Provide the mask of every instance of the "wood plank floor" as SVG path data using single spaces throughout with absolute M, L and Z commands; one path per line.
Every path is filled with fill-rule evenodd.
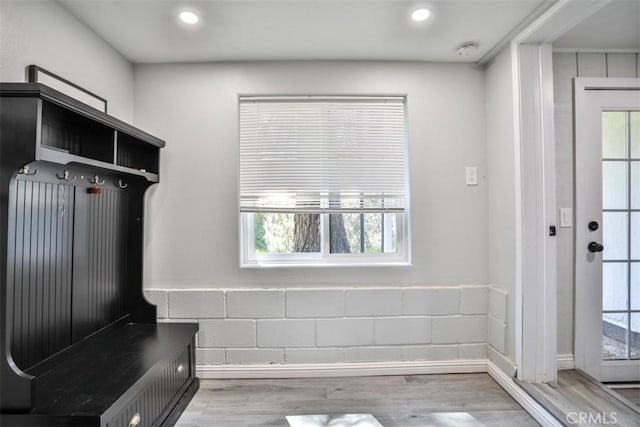
M 635 405 L 640 411 L 640 384 L 628 385 L 621 386 L 619 385 L 613 385 L 607 384 L 608 387 L 632 404 Z
M 586 426 L 597 426 L 614 424 L 623 427 L 636 427 L 640 425 L 640 413 L 633 404 L 624 399 L 620 399 L 618 395 L 610 389 L 577 370 L 564 370 L 558 372 L 558 378 L 557 385 L 545 384 L 535 384 L 519 382 L 520 386 L 559 420 L 567 425 Z M 584 414 L 582 418 L 582 422 L 579 414 Z
M 486 374 L 450 374 L 440 375 L 328 378 L 243 380 L 202 380 L 200 389 L 178 422 L 177 427 L 206 426 L 241 427 L 250 426 L 288 426 L 285 415 L 338 414 L 372 414 L 385 427 L 425 427 L 434 426 L 479 427 L 498 427 L 533 426 L 539 425 L 501 387 Z

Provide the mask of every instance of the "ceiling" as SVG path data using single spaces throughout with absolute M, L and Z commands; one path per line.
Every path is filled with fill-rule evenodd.
M 554 48 L 574 50 L 640 50 L 640 0 L 613 0 L 597 12 L 583 21 L 571 30 L 556 40 L 553 44 Z
M 283 60 L 396 60 L 419 61 L 477 61 L 499 43 L 524 21 L 529 21 L 551 2 L 540 0 L 266 0 L 155 0 L 59 0 L 69 11 L 92 29 L 133 63 L 152 63 L 208 61 Z M 190 29 L 177 23 L 176 14 L 183 9 L 198 11 L 202 21 Z M 419 6 L 427 6 L 432 12 L 432 18 L 421 24 L 411 21 L 410 13 Z M 467 57 L 456 55 L 458 45 L 469 41 L 478 43 L 478 50 Z

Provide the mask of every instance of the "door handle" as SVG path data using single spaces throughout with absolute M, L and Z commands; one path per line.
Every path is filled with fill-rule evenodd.
M 598 252 L 602 252 L 604 250 L 604 246 L 601 244 L 597 242 L 593 242 L 593 241 L 588 244 L 588 248 L 589 252 L 594 253 Z

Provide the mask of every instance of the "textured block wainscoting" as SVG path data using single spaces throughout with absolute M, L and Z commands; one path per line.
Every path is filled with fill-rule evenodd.
M 500 299 L 502 295 L 491 292 L 489 286 L 480 286 L 295 289 L 149 289 L 145 291 L 147 298 L 158 306 L 158 318 L 174 321 L 198 321 L 201 327 L 197 337 L 197 364 L 202 365 L 287 364 L 314 364 L 364 362 L 438 361 L 473 359 L 486 359 L 488 339 L 498 349 L 504 346 L 504 313 L 489 313 L 489 299 Z M 501 304 L 498 300 L 492 305 L 498 310 Z

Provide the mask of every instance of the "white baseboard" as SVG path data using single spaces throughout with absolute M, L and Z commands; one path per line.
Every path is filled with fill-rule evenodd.
M 537 421 L 544 427 L 561 427 L 564 425 L 560 422 L 520 387 L 516 384 L 514 380 L 497 367 L 493 362 L 487 360 L 487 371 L 490 376 Z
M 498 351 L 489 344 L 487 356 L 488 362 L 492 363 L 509 377 L 515 376 L 516 372 L 516 367 L 513 361 L 508 358 L 503 354 Z
M 471 360 L 424 361 L 406 362 L 373 362 L 351 363 L 301 364 L 274 364 L 252 365 L 197 365 L 196 370 L 197 376 L 202 379 L 234 379 L 297 378 L 328 377 L 367 376 L 408 375 L 458 373 L 480 373 L 487 372 L 487 359 Z
M 558 354 L 557 357 L 557 370 L 566 370 L 575 369 L 575 362 L 574 355 L 571 353 L 567 354 Z

